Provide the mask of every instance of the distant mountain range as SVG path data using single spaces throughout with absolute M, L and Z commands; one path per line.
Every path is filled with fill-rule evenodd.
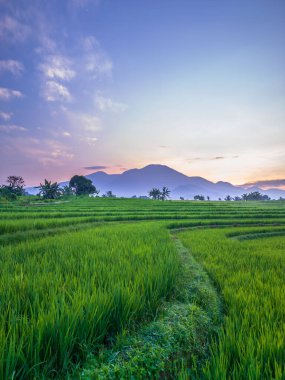
M 254 183 L 239 186 L 235 186 L 228 182 L 224 182 L 220 181 L 215 183 L 201 177 L 193 176 L 187 176 L 165 165 L 158 165 L 152 164 L 140 169 L 134 169 L 128 170 L 120 174 L 108 174 L 102 171 L 98 171 L 87 176 L 100 191 L 100 195 L 104 194 L 106 191 L 110 190 L 118 197 L 146 196 L 150 190 L 154 187 L 162 188 L 164 186 L 168 187 L 171 191 L 171 199 L 178 199 L 182 197 L 185 199 L 192 199 L 196 194 L 207 196 L 214 200 L 223 199 L 228 195 L 233 196 L 239 196 L 246 192 L 258 191 L 263 194 L 267 194 L 270 198 L 277 199 L 280 197 L 285 197 L 285 191 L 277 187 L 263 190 L 264 180 L 260 188 Z M 26 191 L 31 194 L 39 193 L 37 188 L 27 188 Z M 63 186 L 68 184 L 68 182 L 63 182 L 59 184 Z M 285 184 L 285 180 L 278 180 L 284 182 Z
M 285 190 L 285 179 L 279 179 L 275 180 L 271 180 L 257 181 L 249 183 L 242 185 L 245 188 L 258 187 L 264 190 L 270 189 L 273 188 L 277 189 L 281 189 Z

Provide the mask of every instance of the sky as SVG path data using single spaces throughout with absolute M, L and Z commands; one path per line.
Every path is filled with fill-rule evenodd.
M 190 176 L 201 176 L 213 181 L 223 180 L 238 184 L 260 180 L 285 179 L 285 0 L 279 0 L 119 0 L 0 0 L 0 183 L 4 183 L 8 175 L 22 175 L 27 185 L 37 185 L 46 178 L 53 181 L 69 180 L 73 174 L 88 174 L 98 170 L 115 173 L 150 164 L 165 164 Z

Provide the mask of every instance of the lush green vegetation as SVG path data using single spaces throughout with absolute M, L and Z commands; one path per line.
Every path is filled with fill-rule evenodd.
M 143 378 L 284 379 L 284 301 L 285 297 L 284 266 L 285 202 L 197 202 L 104 198 L 73 197 L 58 201 L 39 201 L 32 197 L 19 197 L 15 202 L 3 201 L 0 205 L 0 379 L 37 379 L 68 376 L 87 379 Z M 178 240 L 173 241 L 173 235 L 182 240 L 184 248 Z
M 210 379 L 234 379 L 238 380 L 255 379 L 284 379 L 285 373 L 285 347 L 284 343 L 285 329 L 285 258 L 284 254 L 285 242 L 285 236 L 276 236 L 279 234 L 284 234 L 284 230 L 269 228 L 260 231 L 260 228 L 250 228 L 239 230 L 228 229 L 220 230 L 207 230 L 191 232 L 183 232 L 179 236 L 186 247 L 191 248 L 191 252 L 194 256 L 205 268 L 218 286 L 225 303 L 226 313 L 223 329 L 212 348 L 212 354 L 205 371 L 205 378 Z M 247 236 L 241 241 L 227 238 L 227 235 L 240 237 Z M 275 237 L 270 237 L 273 232 L 277 232 Z M 263 234 L 264 238 L 259 240 Z
M 0 375 L 2 379 L 11 377 L 15 370 L 16 377 L 26 378 L 30 375 L 43 373 L 50 374 L 54 371 L 67 369 L 70 362 L 78 362 L 88 351 L 92 350 L 109 336 L 118 332 L 127 327 L 130 320 L 140 319 L 142 315 L 155 312 L 160 298 L 168 295 L 178 270 L 178 264 L 172 242 L 167 238 L 167 231 L 153 225 L 141 225 L 139 230 L 135 226 L 123 225 L 119 226 L 95 228 L 36 241 L 7 246 L 0 251 L 1 279 L 0 287 L 1 301 L 0 313 L 1 317 L 0 329 L 1 342 Z
M 179 241 L 175 241 L 181 263 L 179 275 L 177 279 L 171 299 L 162 303 L 156 320 L 143 326 L 135 334 L 120 337 L 111 349 L 101 348 L 97 356 L 91 356 L 85 369 L 81 374 L 80 379 L 126 379 L 159 378 L 163 377 L 170 378 L 184 377 L 189 375 L 199 377 L 208 352 L 206 348 L 209 344 L 212 335 L 216 333 L 221 321 L 221 302 L 206 273 Z

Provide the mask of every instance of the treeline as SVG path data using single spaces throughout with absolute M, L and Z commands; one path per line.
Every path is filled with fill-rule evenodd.
M 255 192 L 245 193 L 240 196 L 236 196 L 232 197 L 233 196 L 227 195 L 224 199 L 224 201 L 268 201 L 272 199 L 267 195 L 264 195 L 257 191 L 253 191 Z M 194 200 L 199 200 L 201 201 L 210 200 L 210 198 L 209 196 L 205 197 L 204 195 L 195 195 L 194 198 Z M 219 197 L 219 201 L 222 201 L 221 197 L 220 199 Z M 181 200 L 184 200 L 182 199 L 184 198 L 180 197 Z M 281 196 L 280 199 L 281 200 L 282 200 Z
M 37 195 L 44 199 L 56 199 L 62 197 L 88 195 L 99 196 L 100 190 L 95 187 L 90 179 L 79 175 L 75 175 L 70 179 L 69 184 L 62 187 L 56 182 L 48 181 L 46 178 L 43 183 L 36 187 L 40 190 Z M 25 184 L 24 179 L 20 176 L 8 176 L 6 183 L 8 184 L 0 186 L 0 198 L 4 198 L 8 200 L 15 200 L 18 196 L 29 195 L 24 188 Z M 227 195 L 224 199 L 224 201 L 268 201 L 272 199 L 268 195 L 264 195 L 257 191 L 245 193 L 240 196 L 233 196 Z M 169 198 L 171 192 L 167 187 L 163 187 L 161 191 L 159 188 L 152 188 L 148 193 L 149 198 L 156 200 L 165 200 Z M 203 201 L 210 201 L 210 196 L 198 195 L 193 196 L 194 200 Z M 110 191 L 108 191 L 101 197 L 113 198 L 117 196 Z M 180 196 L 180 200 L 184 200 L 184 198 Z M 281 196 L 278 200 L 284 200 Z M 218 201 L 223 201 L 220 197 Z
M 83 176 L 75 175 L 70 179 L 69 184 L 62 187 L 56 182 L 48 181 L 46 178 L 43 183 L 36 187 L 39 191 L 37 195 L 44 199 L 56 199 L 60 197 L 67 196 L 78 195 L 76 196 L 92 194 L 95 196 L 99 194 L 99 190 L 92 184 L 92 181 Z M 18 196 L 29 195 L 24 188 L 25 184 L 24 179 L 20 176 L 9 176 L 6 181 L 7 185 L 0 186 L 0 197 L 5 198 L 9 200 L 15 200 Z M 112 192 L 107 192 L 105 196 L 113 196 Z

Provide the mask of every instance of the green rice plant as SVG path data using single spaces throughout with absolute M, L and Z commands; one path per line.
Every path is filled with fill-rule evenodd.
M 139 228 L 135 225 L 109 226 L 69 233 L 51 238 L 45 238 L 35 242 L 27 242 L 12 246 L 6 246 L 0 250 L 1 277 L 0 282 L 0 379 L 14 378 L 21 379 L 37 378 L 41 376 L 52 376 L 68 370 L 75 364 L 83 360 L 88 352 L 96 351 L 96 347 L 109 339 L 131 323 L 155 312 L 161 299 L 170 294 L 178 271 L 178 259 L 169 234 L 158 226 L 141 224 Z
M 283 379 L 284 373 L 284 279 L 284 244 L 285 202 L 203 202 L 157 201 L 138 199 L 75 198 L 62 202 L 45 202 L 21 199 L 15 203 L 0 203 L 0 379 L 40 379 L 63 376 L 75 366 L 83 364 L 87 355 L 98 353 L 98 347 L 111 349 L 119 333 L 153 318 L 162 302 L 171 310 L 174 303 L 179 300 L 179 292 L 173 293 L 174 285 L 180 283 L 181 265 L 169 233 L 177 234 L 209 274 L 224 301 L 225 318 L 223 328 L 211 348 L 212 354 L 201 378 L 216 379 Z M 189 345 L 189 352 L 183 352 L 177 371 L 171 372 L 172 378 L 192 378 L 194 362 L 186 361 L 193 353 Z M 197 295 L 195 303 L 211 317 L 213 308 L 207 302 L 206 293 L 203 287 L 190 287 L 189 292 Z M 182 309 L 176 307 L 178 321 L 183 314 Z M 176 348 L 169 346 L 169 356 Z M 171 302 L 163 302 L 171 297 Z M 207 332 L 202 329 L 201 336 Z
M 204 372 L 204 378 L 209 379 L 231 379 L 235 380 L 258 379 L 284 379 L 285 369 L 285 348 L 284 344 L 285 328 L 285 258 L 284 253 L 285 237 L 268 237 L 261 239 L 239 241 L 226 237 L 240 232 L 232 229 L 216 230 L 209 230 L 184 231 L 178 234 L 184 244 L 190 248 L 194 256 L 206 269 L 220 291 L 225 304 L 226 313 L 223 328 L 212 347 L 212 354 Z M 271 232 L 275 229 L 271 228 L 267 232 Z M 247 230 L 243 229 L 239 231 L 243 233 Z M 248 231 L 253 233 L 254 229 Z

